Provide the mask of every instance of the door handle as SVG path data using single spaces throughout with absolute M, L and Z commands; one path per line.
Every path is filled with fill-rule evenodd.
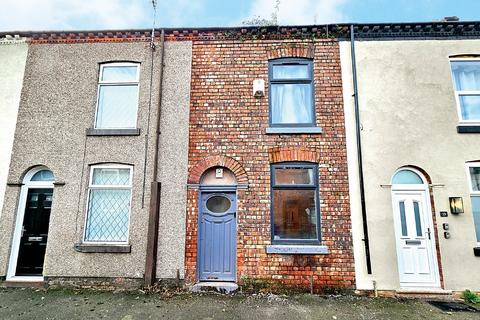
M 427 232 L 426 232 L 428 236 L 429 241 L 431 238 L 431 233 L 430 228 L 427 228 Z
M 39 242 L 43 240 L 43 237 L 39 236 L 41 237 L 31 236 L 33 237 L 28 237 L 28 241 L 33 242 Z

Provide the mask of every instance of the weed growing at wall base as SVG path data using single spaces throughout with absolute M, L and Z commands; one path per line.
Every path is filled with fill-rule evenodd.
M 471 303 L 476 304 L 480 304 L 480 296 L 477 294 L 467 289 L 463 292 L 462 297 L 465 301 Z

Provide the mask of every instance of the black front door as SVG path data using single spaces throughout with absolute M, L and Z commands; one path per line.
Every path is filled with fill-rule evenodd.
M 53 189 L 41 189 L 29 189 L 26 202 L 24 219 L 22 229 L 19 251 L 15 276 L 42 276 L 49 226 L 49 221 L 51 209 Z

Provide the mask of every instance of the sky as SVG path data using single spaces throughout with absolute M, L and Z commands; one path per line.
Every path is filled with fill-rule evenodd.
M 153 23 L 152 0 L 0 0 L 0 31 L 79 30 L 122 29 L 151 28 Z M 446 16 L 457 16 L 464 21 L 480 20 L 480 0 L 280 0 L 278 19 L 279 25 L 302 25 L 332 23 L 364 22 L 402 22 L 437 21 Z M 157 0 L 156 27 L 222 27 L 241 26 L 243 22 L 254 17 L 269 18 L 274 11 L 276 0 Z

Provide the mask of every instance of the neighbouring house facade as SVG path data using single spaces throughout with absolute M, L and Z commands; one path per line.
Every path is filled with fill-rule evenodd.
M 326 37 L 325 28 L 280 28 L 260 29 L 255 33 L 252 29 L 234 30 L 222 37 L 222 33 L 193 41 L 190 119 L 188 194 L 187 207 L 185 281 L 189 284 L 212 281 L 228 281 L 243 284 L 255 282 L 321 291 L 327 288 L 354 289 L 355 279 L 349 206 L 348 179 L 339 47 L 338 39 Z
M 6 184 L 14 136 L 16 122 L 22 86 L 27 52 L 27 45 L 24 38 L 12 35 L 6 35 L 0 38 L 0 133 L 0 208 L 2 207 Z
M 147 277 L 176 278 L 183 270 L 183 258 L 185 213 L 188 142 L 188 122 L 191 55 L 191 41 L 163 43 L 158 33 L 154 51 L 148 32 L 118 33 L 31 35 L 18 117 L 0 227 L 0 276 L 10 282 L 27 281 L 43 281 L 48 284 L 83 284 L 92 282 L 129 287 L 141 286 Z
M 478 198 L 479 161 L 480 157 L 479 121 L 480 59 L 479 23 L 439 22 L 435 23 L 357 26 L 354 45 L 360 126 L 360 140 L 366 219 L 362 219 L 362 193 L 359 180 L 358 149 L 356 130 L 354 74 L 352 67 L 351 40 L 340 43 L 348 150 L 350 189 L 357 288 L 364 290 L 391 290 L 447 293 L 451 291 L 480 290 L 480 276 L 477 271 L 480 266 L 480 208 Z M 372 274 L 368 274 L 367 261 L 369 255 Z M 365 250 L 365 236 L 368 240 L 369 252 Z

